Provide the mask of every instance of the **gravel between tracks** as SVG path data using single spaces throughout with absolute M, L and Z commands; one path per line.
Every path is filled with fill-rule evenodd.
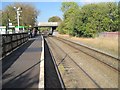
M 49 37 L 48 40 L 48 44 L 52 51 L 59 68 L 60 71 L 64 82 L 66 87 L 69 88 L 95 88 L 99 86 L 96 86 L 94 82 L 87 76 L 85 74 L 82 70 L 79 69 L 77 65 L 70 60 L 70 57 L 90 76 L 101 88 L 118 88 L 118 71 L 111 69 L 105 65 L 101 63 L 93 58 L 89 56 L 88 56 L 81 52 L 58 40 L 53 37 Z M 66 54 L 66 53 L 70 56 L 69 58 Z M 64 52 L 62 51 L 63 49 L 64 51 Z M 57 47 L 59 46 L 60 48 Z M 61 48 L 62 50 L 59 49 Z

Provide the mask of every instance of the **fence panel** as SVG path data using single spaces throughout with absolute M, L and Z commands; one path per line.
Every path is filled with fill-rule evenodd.
M 0 55 L 1 53 L 3 57 L 5 54 L 6 56 L 6 54 L 19 46 L 27 41 L 28 41 L 29 36 L 28 33 L 18 33 L 14 34 L 4 34 L 0 36 L 2 37 L 1 40 L 2 38 L 1 42 L 2 40 L 0 48 L 2 48 L 2 53 L 1 52 Z

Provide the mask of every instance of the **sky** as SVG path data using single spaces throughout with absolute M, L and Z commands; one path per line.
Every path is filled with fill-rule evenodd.
M 78 2 L 79 5 L 82 5 L 90 3 L 103 2 L 117 2 L 120 0 L 20 0 L 20 2 L 26 2 L 31 4 L 36 7 L 36 9 L 40 11 L 40 13 L 38 17 L 38 20 L 36 21 L 41 22 L 47 22 L 50 17 L 55 16 L 60 16 L 58 17 L 63 18 L 63 14 L 61 10 L 60 11 L 61 5 L 62 2 L 60 1 L 74 1 Z M 1 4 L 0 2 L 0 9 L 4 9 L 7 5 L 12 4 L 15 2 L 19 1 L 17 0 L 4 0 L 4 2 L 3 0 Z
M 37 2 L 39 3 L 34 3 L 34 4 L 36 7 L 40 12 L 39 16 L 38 17 L 38 21 L 43 22 L 49 21 L 48 20 L 49 18 L 53 16 L 60 16 L 58 17 L 62 18 L 62 14 L 63 14 L 60 9 L 61 5 L 61 2 Z
M 38 18 L 38 22 L 47 22 L 50 17 L 55 16 L 60 16 L 58 17 L 62 18 L 62 14 L 63 14 L 60 9 L 61 5 L 61 2 L 26 2 L 33 5 L 33 7 L 34 5 L 36 9 L 40 12 Z M 4 9 L 7 5 L 12 4 L 14 3 L 12 2 L 2 2 L 2 9 Z
M 50 17 L 54 16 L 58 16 L 62 19 L 63 18 L 63 14 L 61 10 L 60 11 L 61 5 L 62 2 L 26 2 L 30 4 L 31 4 L 36 7 L 36 9 L 40 11 L 38 18 L 38 20 L 36 21 L 41 22 L 47 22 Z M 7 5 L 12 4 L 14 3 L 12 2 L 2 2 L 2 9 L 4 9 Z

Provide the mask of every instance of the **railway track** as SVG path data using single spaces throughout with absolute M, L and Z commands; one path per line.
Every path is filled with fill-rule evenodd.
M 102 54 L 102 55 L 99 55 L 97 56 L 93 55 L 93 53 L 89 51 L 95 51 L 93 52 L 98 54 L 99 52 L 100 51 L 97 51 L 88 47 L 84 46 L 78 44 L 65 39 L 60 38 L 56 37 L 52 37 L 52 38 L 49 38 L 50 43 L 49 41 L 49 43 L 53 44 L 54 42 L 54 46 L 55 44 L 57 48 L 58 47 L 62 52 L 66 54 L 67 58 L 68 56 L 69 58 L 79 69 L 80 70 L 95 84 L 97 88 L 103 88 L 102 85 L 98 84 L 100 83 L 92 77 L 91 76 L 86 70 L 83 70 L 85 69 L 80 66 L 82 65 L 77 64 L 79 63 L 75 61 L 69 54 L 65 52 L 63 48 L 56 44 L 56 42 L 54 40 L 57 40 L 64 43 L 65 44 L 71 47 L 72 48 L 73 48 L 89 56 L 92 58 L 93 58 L 103 64 L 107 67 L 111 68 L 112 69 L 116 72 L 118 72 L 119 71 L 117 67 L 117 65 L 119 61 L 117 58 L 110 56 L 105 54 L 105 55 L 104 54 L 105 53 L 100 52 L 100 54 Z M 106 61 L 102 60 L 106 58 L 106 56 L 109 60 L 110 62 L 111 60 L 111 63 L 107 62 L 109 61 Z M 104 57 L 105 58 L 99 59 L 99 58 L 100 56 Z M 90 49 L 88 50 L 82 50 L 85 48 Z M 112 59 L 114 60 L 115 59 L 114 63 L 112 63 Z M 53 38 L 53 40 L 51 39 Z M 90 53 L 92 54 L 89 54 Z M 102 56 L 103 55 L 104 55 L 104 56 Z
M 61 90 L 65 90 L 65 87 L 63 82 L 59 71 L 56 65 L 56 63 L 53 56 L 51 51 L 48 46 L 46 42 L 47 42 L 45 39 L 45 89 L 52 88 L 60 89 Z
M 94 49 L 84 45 L 73 42 L 62 38 L 54 37 L 55 38 L 58 40 L 59 40 L 65 43 L 66 44 L 67 44 L 73 48 L 74 48 L 92 57 L 104 64 L 120 72 L 120 70 L 118 66 L 118 65 L 120 62 L 120 60 L 118 58 L 105 53 Z

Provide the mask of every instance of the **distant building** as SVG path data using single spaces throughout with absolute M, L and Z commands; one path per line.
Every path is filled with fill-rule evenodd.
M 15 33 L 15 26 L 9 26 L 9 29 L 7 31 L 6 26 L 0 26 L 0 34 L 11 34 Z
M 9 29 L 7 30 L 7 34 L 11 34 L 15 33 L 15 26 L 9 26 Z
M 0 26 L 0 34 L 6 34 L 6 26 Z
M 19 30 L 17 25 L 15 28 L 15 33 L 18 33 L 25 32 L 25 28 L 24 30 L 25 27 L 23 26 L 19 26 Z

